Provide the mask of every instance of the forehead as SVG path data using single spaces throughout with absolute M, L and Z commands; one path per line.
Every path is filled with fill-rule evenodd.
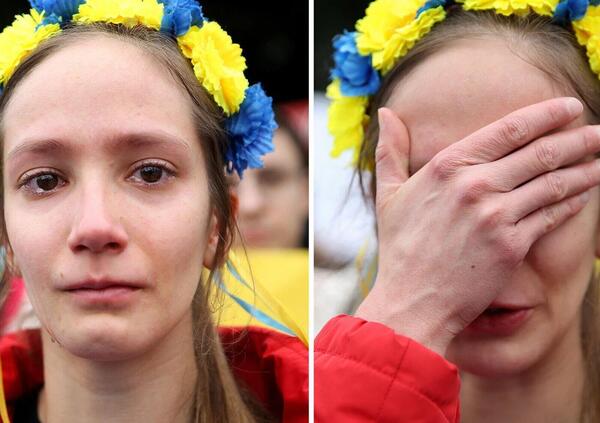
M 113 136 L 115 132 L 126 132 L 140 129 L 168 131 L 181 138 L 188 139 L 194 132 L 190 102 L 187 95 L 158 61 L 140 48 L 128 42 L 106 35 L 92 35 L 68 45 L 43 60 L 17 86 L 5 110 L 3 120 L 5 151 L 13 145 L 26 138 L 44 137 L 71 138 L 74 133 L 80 141 L 96 139 L 101 135 Z
M 263 160 L 265 169 L 272 169 L 276 168 L 293 170 L 297 170 L 303 168 L 302 156 L 291 135 L 286 129 L 279 128 L 275 132 L 273 138 L 274 150 L 271 152 L 265 155 Z
M 548 75 L 512 51 L 504 41 L 493 39 L 478 39 L 458 42 L 434 54 L 415 67 L 394 89 L 387 106 L 393 109 L 407 126 L 411 140 L 410 163 L 411 173 L 421 167 L 442 149 L 517 109 L 547 99 L 564 95 Z

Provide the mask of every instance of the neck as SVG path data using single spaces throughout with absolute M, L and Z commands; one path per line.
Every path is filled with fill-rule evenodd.
M 465 373 L 461 375 L 462 382 L 461 395 L 461 411 L 463 423 L 489 422 L 536 423 L 540 422 L 569 423 L 580 421 L 585 375 L 585 369 L 579 324 L 574 326 L 551 350 L 550 354 L 541 362 L 526 371 L 516 375 L 498 378 L 485 378 Z
M 42 340 L 44 351 L 44 369 L 45 385 L 40 395 L 38 413 L 43 423 L 100 422 L 112 422 L 116 423 L 138 421 L 153 423 L 163 422 L 186 423 L 191 422 L 197 376 L 190 315 L 176 327 L 153 349 L 131 359 L 115 362 L 98 362 L 74 356 L 57 344 L 52 342 L 49 335 L 43 330 Z

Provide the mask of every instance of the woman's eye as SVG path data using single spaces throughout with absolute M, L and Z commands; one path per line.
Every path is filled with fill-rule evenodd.
M 42 189 L 44 191 L 50 191 L 57 187 L 59 182 L 59 178 L 55 175 L 47 174 L 48 175 L 43 175 L 36 178 L 35 177 L 36 183 L 38 188 Z
M 27 177 L 21 185 L 23 187 L 29 191 L 35 194 L 41 194 L 48 193 L 62 186 L 66 183 L 60 176 L 54 173 L 46 172 L 32 175 Z
M 170 171 L 165 164 L 159 163 L 154 164 L 150 163 L 148 164 L 143 164 L 136 169 L 130 178 L 138 182 L 145 184 L 152 185 L 156 185 L 164 181 L 173 175 L 174 172 Z
M 144 166 L 140 171 L 140 175 L 143 180 L 148 183 L 154 183 L 160 180 L 163 174 L 163 169 L 159 167 L 155 166 Z

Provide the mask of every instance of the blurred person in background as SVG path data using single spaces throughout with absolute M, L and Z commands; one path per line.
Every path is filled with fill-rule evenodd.
M 279 127 L 275 133 L 274 140 L 275 150 L 264 157 L 264 167 L 260 169 L 252 169 L 245 173 L 243 181 L 238 181 L 236 185 L 239 204 L 239 227 L 244 244 L 249 248 L 266 248 L 277 249 L 308 248 L 308 154 L 306 141 L 302 139 L 301 133 L 288 117 L 289 113 L 284 113 L 280 107 L 277 111 L 277 120 Z M 308 123 L 300 118 L 295 120 L 306 127 Z M 296 105 L 306 109 L 306 103 Z
M 276 119 L 279 126 L 274 135 L 274 151 L 263 157 L 264 168 L 258 169 L 247 169 L 241 182 L 235 175 L 230 181 L 238 199 L 238 221 L 239 233 L 234 245 L 239 256 L 248 258 L 249 267 L 242 264 L 242 269 L 247 279 L 252 281 L 252 286 L 230 282 L 231 294 L 236 296 L 233 303 L 226 304 L 221 311 L 220 323 L 227 325 L 248 321 L 246 310 L 256 306 L 272 309 L 282 322 L 303 340 L 308 342 L 308 178 L 308 105 L 306 100 L 292 102 L 282 103 L 276 106 Z M 253 317 L 249 324 L 269 325 Z

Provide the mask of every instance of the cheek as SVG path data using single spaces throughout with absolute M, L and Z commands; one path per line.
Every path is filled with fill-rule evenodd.
M 538 240 L 532 247 L 526 259 L 526 263 L 533 268 L 543 282 L 549 305 L 557 313 L 569 310 L 577 310 L 589 283 L 594 264 L 595 256 L 596 233 L 598 224 L 598 191 L 594 190 L 590 203 L 578 214 L 571 218 L 555 230 Z
M 202 266 L 202 257 L 207 245 L 209 212 L 208 197 L 196 195 L 182 196 L 181 200 L 148 214 L 148 210 L 138 213 L 140 217 L 136 224 L 136 234 L 131 235 L 139 240 L 138 248 L 143 251 L 144 255 L 154 263 L 149 263 L 159 274 L 155 275 L 158 280 L 169 279 L 178 274 L 178 278 L 196 274 L 198 280 Z
M 7 235 L 15 256 L 16 263 L 25 279 L 47 280 L 51 267 L 52 262 L 63 248 L 68 233 L 66 229 L 68 217 L 55 208 L 46 211 L 42 211 L 35 207 L 27 207 L 19 202 L 18 198 L 11 199 L 7 194 L 5 204 L 5 214 Z

